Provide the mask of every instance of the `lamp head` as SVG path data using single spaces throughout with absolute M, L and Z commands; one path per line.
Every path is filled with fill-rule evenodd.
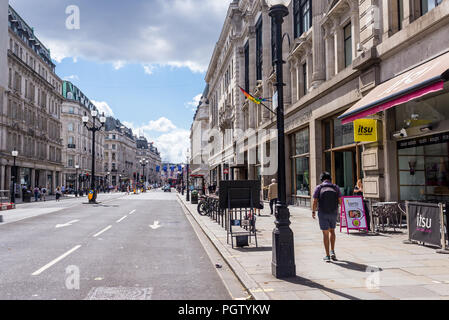
M 82 122 L 85 124 L 87 124 L 89 120 L 88 116 L 83 116 L 82 118 Z
M 91 113 L 92 117 L 97 117 L 98 113 L 96 110 L 92 110 Z
M 19 156 L 18 155 L 18 151 L 17 150 L 13 150 L 12 152 L 12 156 L 15 157 Z
M 271 7 L 277 5 L 283 5 L 287 7 L 288 7 L 289 3 L 290 5 L 291 0 L 266 0 L 267 5 Z
M 79 165 L 75 165 L 75 169 L 79 169 Z
M 100 121 L 102 125 L 103 124 L 106 122 L 106 118 L 104 115 L 100 117 Z

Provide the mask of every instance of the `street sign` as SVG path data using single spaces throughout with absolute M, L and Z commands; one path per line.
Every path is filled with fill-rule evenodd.
M 340 221 L 340 233 L 344 227 L 349 234 L 349 230 L 368 230 L 365 210 L 363 201 L 363 197 L 359 196 L 350 196 L 346 197 L 342 197 L 342 201 Z

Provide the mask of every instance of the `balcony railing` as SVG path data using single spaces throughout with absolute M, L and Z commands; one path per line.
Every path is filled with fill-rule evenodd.
M 76 145 L 74 144 L 69 144 L 66 146 L 70 149 L 75 149 L 76 147 Z

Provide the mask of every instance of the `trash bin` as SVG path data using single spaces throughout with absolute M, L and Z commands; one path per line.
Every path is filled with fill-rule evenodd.
M 31 202 L 32 194 L 31 192 L 27 192 L 23 193 L 23 202 L 25 203 L 29 203 Z
M 198 192 L 199 191 L 195 190 L 191 192 L 191 204 L 198 204 Z

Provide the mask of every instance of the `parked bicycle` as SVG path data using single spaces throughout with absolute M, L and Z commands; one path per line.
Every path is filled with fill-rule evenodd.
M 213 209 L 213 205 L 211 201 L 205 196 L 201 196 L 198 204 L 197 209 L 198 213 L 203 216 L 206 216 L 211 214 Z

